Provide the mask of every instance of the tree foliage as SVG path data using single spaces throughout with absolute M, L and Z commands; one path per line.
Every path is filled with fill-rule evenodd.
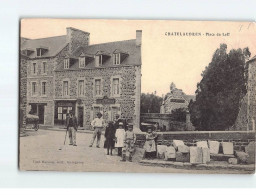
M 160 113 L 160 108 L 162 104 L 163 99 L 160 97 L 152 93 L 153 94 L 146 93 L 148 94 L 142 93 L 141 96 L 141 113 Z
M 186 122 L 186 117 L 187 109 L 185 108 L 178 108 L 173 110 L 172 109 L 171 116 L 171 120 L 173 121 Z
M 248 48 L 243 49 L 233 49 L 227 54 L 227 44 L 221 44 L 219 48 L 215 52 L 212 58 L 212 60 L 202 73 L 202 80 L 197 85 L 196 96 L 196 100 L 189 103 L 189 110 L 191 114 L 191 121 L 197 130 L 225 130 L 233 125 L 238 115 L 241 100 L 246 93 L 248 74 L 248 68 L 246 65 L 245 60 L 250 56 L 250 52 Z

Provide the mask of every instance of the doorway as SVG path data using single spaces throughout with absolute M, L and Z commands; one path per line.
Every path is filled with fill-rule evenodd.
M 38 105 L 38 110 L 39 124 L 44 124 L 44 105 Z
M 83 127 L 83 120 L 84 116 L 82 115 L 84 115 L 83 111 L 83 107 L 78 107 L 78 126 Z

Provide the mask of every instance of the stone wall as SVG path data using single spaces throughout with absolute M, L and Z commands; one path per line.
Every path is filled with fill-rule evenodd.
M 124 113 L 124 116 L 128 119 L 134 119 L 135 126 L 139 126 L 139 118 L 140 106 L 138 102 L 141 100 L 137 98 L 140 96 L 140 77 L 137 76 L 141 74 L 140 71 L 140 66 L 123 66 L 119 67 L 113 67 L 92 69 L 74 70 L 56 71 L 55 78 L 55 97 L 58 99 L 82 99 L 79 106 L 83 106 L 85 108 L 84 125 L 87 129 L 90 125 L 92 118 L 92 105 L 96 103 L 96 99 L 102 98 L 105 96 L 109 98 L 114 98 L 116 102 L 115 103 L 116 105 L 120 105 L 120 113 Z M 120 88 L 121 90 L 120 97 L 112 97 L 111 90 L 111 77 L 120 77 Z M 102 79 L 102 92 L 101 96 L 95 97 L 94 92 L 94 78 L 98 78 Z M 83 97 L 78 97 L 78 79 L 84 79 L 85 93 Z M 63 83 L 64 79 L 69 81 L 69 93 L 68 97 L 63 97 Z M 108 120 L 109 117 L 109 105 L 103 105 L 102 109 L 103 117 Z
M 19 114 L 19 130 L 25 130 L 26 126 L 26 115 L 27 97 L 27 58 L 23 56 L 20 56 L 20 61 L 19 74 L 20 72 L 19 81 L 19 87 L 20 91 L 19 92 L 19 107 L 20 111 Z
M 235 150 L 244 151 L 246 145 L 247 146 L 251 141 L 255 141 L 255 131 L 193 131 L 189 132 L 188 131 L 184 132 L 171 132 L 157 133 L 158 135 L 157 143 L 161 145 L 167 145 L 168 143 L 172 143 L 173 140 L 183 140 L 186 146 L 196 146 L 196 142 L 199 141 L 203 141 L 212 140 L 222 142 L 233 142 Z M 145 133 L 139 133 L 141 134 L 136 134 L 137 142 L 136 140 L 138 146 L 143 147 L 145 140 Z

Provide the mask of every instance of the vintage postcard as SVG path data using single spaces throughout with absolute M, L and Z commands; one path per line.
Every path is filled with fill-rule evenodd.
M 70 171 L 93 172 L 133 172 L 162 173 L 189 173 L 246 174 L 255 172 L 255 131 L 256 109 L 256 27 L 254 22 L 193 21 L 149 20 L 110 20 L 88 19 L 30 19 L 20 20 L 19 78 L 19 169 L 23 171 Z

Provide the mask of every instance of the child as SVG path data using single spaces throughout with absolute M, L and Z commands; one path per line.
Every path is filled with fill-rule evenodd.
M 116 130 L 115 135 L 116 140 L 115 147 L 118 148 L 118 156 L 121 156 L 122 152 L 122 148 L 124 147 L 124 142 L 125 130 L 122 122 L 119 122 L 118 127 Z
M 144 145 L 145 153 L 145 158 L 153 158 L 156 154 L 156 147 L 155 138 L 158 136 L 153 132 L 152 131 L 152 127 L 148 127 L 148 130 L 146 136 L 146 141 Z
M 110 121 L 107 126 L 106 128 L 105 135 L 106 141 L 107 155 L 109 155 L 109 149 L 110 151 L 110 155 L 112 155 L 112 149 L 114 148 L 115 142 L 115 130 L 114 125 L 112 121 Z
M 124 141 L 125 145 L 122 151 L 122 160 L 120 161 L 126 161 L 126 154 L 128 154 L 129 160 L 131 163 L 132 161 L 132 154 L 134 151 L 134 145 L 136 138 L 136 136 L 134 132 L 133 131 L 133 125 L 131 124 L 128 125 L 128 129 L 125 133 L 125 136 Z

